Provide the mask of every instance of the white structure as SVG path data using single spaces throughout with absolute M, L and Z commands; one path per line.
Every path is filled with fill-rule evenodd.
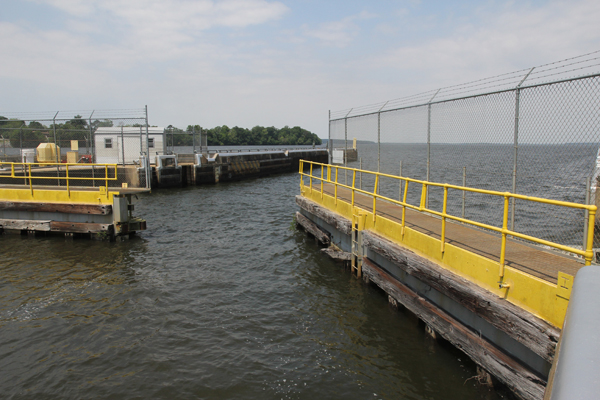
M 143 153 L 151 157 L 157 154 L 165 154 L 165 147 L 166 143 L 164 127 L 148 127 L 148 147 L 146 143 L 146 127 L 98 127 L 94 135 L 95 152 L 96 158 L 95 163 L 126 164 L 131 164 L 139 162 L 140 155 Z

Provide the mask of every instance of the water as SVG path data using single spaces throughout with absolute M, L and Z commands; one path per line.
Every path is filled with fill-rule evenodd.
M 388 307 L 386 296 L 374 287 L 367 286 L 319 252 L 319 247 L 302 232 L 291 229 L 299 180 L 297 174 L 288 174 L 264 179 L 155 192 L 139 196 L 135 214 L 147 219 L 149 229 L 130 241 L 114 243 L 3 235 L 0 239 L 0 397 L 14 399 L 104 398 L 209 399 L 498 399 L 505 395 L 475 384 L 475 365 L 452 346 L 432 341 L 414 316 Z

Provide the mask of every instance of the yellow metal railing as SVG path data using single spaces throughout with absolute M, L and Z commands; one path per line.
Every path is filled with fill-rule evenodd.
M 10 175 L 0 174 L 0 178 L 9 178 L 21 180 L 25 179 L 28 183 L 32 196 L 34 191 L 34 180 L 57 180 L 66 182 L 66 188 L 69 198 L 73 181 L 104 181 L 106 190 L 106 194 L 108 198 L 108 182 L 117 180 L 117 164 L 89 164 L 67 163 L 25 163 L 1 162 L 0 166 L 10 166 Z M 73 167 L 77 167 L 79 171 L 88 167 L 92 170 L 92 177 L 79 177 L 69 176 L 69 166 L 73 172 Z M 33 172 L 53 172 L 56 167 L 59 176 L 39 176 L 33 175 Z M 104 169 L 104 176 L 97 177 L 93 176 L 94 169 L 99 167 Z M 109 167 L 113 173 L 111 178 L 109 175 Z M 61 172 L 64 172 L 64 176 L 61 176 Z
M 447 184 L 436 183 L 376 172 L 301 160 L 299 167 L 299 172 L 301 176 L 301 187 L 304 186 L 304 177 L 309 176 L 310 191 L 313 190 L 312 180 L 316 179 L 321 182 L 320 189 L 322 199 L 324 182 L 334 185 L 334 196 L 336 205 L 338 198 L 338 186 L 351 190 L 351 207 L 355 206 L 355 191 L 373 197 L 373 224 L 376 220 L 377 198 L 402 206 L 401 233 L 403 237 L 406 224 L 406 212 L 407 208 L 441 217 L 441 250 L 443 254 L 445 245 L 446 223 L 448 219 L 501 233 L 501 248 L 498 274 L 501 282 L 504 276 L 506 249 L 506 238 L 510 236 L 578 255 L 583 257 L 586 265 L 590 265 L 593 258 L 593 244 L 596 206 L 521 195 L 512 193 L 493 191 Z M 511 198 L 588 211 L 588 226 L 585 250 L 580 249 L 531 236 L 508 229 L 509 202 Z M 502 228 L 456 216 L 447 213 L 448 189 L 498 196 L 504 198 Z M 391 178 L 404 182 L 403 200 L 397 200 L 378 194 L 379 177 Z M 427 208 L 427 191 L 429 186 L 443 188 L 443 197 L 442 212 Z M 367 191 L 355 186 L 356 172 L 375 175 L 375 183 L 373 191 Z M 421 197 L 419 206 L 412 205 L 407 202 L 407 194 L 410 183 L 421 185 Z M 338 170 L 352 171 L 352 184 L 348 185 L 338 182 Z M 321 177 L 313 176 L 313 165 L 321 167 Z M 310 164 L 310 174 L 304 173 L 304 164 Z M 331 170 L 335 169 L 335 178 L 332 182 Z M 327 168 L 326 178 L 322 171 Z

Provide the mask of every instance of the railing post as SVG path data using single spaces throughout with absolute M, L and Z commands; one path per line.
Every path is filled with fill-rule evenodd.
M 324 185 L 323 178 L 324 180 L 324 170 L 325 166 L 323 165 L 321 165 L 321 195 L 321 199 L 323 199 Z
M 592 206 L 589 211 L 588 222 L 587 241 L 585 261 L 585 265 L 591 265 L 593 258 L 593 246 L 594 238 L 595 222 L 596 206 Z
M 374 225 L 376 221 L 376 202 L 378 194 L 377 195 L 379 179 L 379 175 L 377 172 L 375 180 L 375 184 L 373 194 L 373 221 Z
M 447 203 L 448 191 L 448 187 L 444 186 L 443 206 L 442 217 L 441 241 L 441 252 L 443 253 L 445 250 L 445 241 L 446 221 Z
M 403 201 L 402 208 L 402 225 L 401 234 L 403 238 L 405 231 L 405 226 L 406 206 L 407 195 L 408 189 L 409 181 L 405 179 L 403 198 L 402 203 Z
M 314 164 L 310 163 L 310 168 L 309 183 L 310 191 L 312 195 L 312 190 L 313 190 L 312 186 L 313 170 L 313 165 Z
M 339 169 L 336 165 L 335 168 L 335 176 L 334 191 L 334 195 L 335 203 L 337 206 L 337 202 L 338 178 L 338 171 Z
M 105 184 L 107 195 L 107 199 L 108 197 L 108 164 L 105 164 Z
M 353 170 L 352 187 L 352 191 L 351 204 L 353 210 L 355 199 L 355 186 L 356 174 L 356 170 Z
M 359 189 L 363 190 L 362 189 L 362 158 L 359 158 L 359 168 L 361 172 L 360 171 L 359 178 Z
M 465 202 L 466 192 L 464 189 L 462 192 L 462 215 L 461 213 L 463 220 L 465 217 Z M 462 186 L 465 187 L 466 187 L 466 167 L 463 166 L 463 177 Z
M 68 196 L 70 199 L 70 190 L 69 173 L 69 163 L 65 164 L 66 168 L 66 183 Z
M 31 170 L 31 163 L 28 164 L 29 174 L 29 181 L 31 196 L 33 197 L 32 177 Z
M 589 223 L 589 210 L 585 209 L 584 231 L 583 240 L 583 250 L 587 250 L 588 233 Z M 591 178 L 587 176 L 586 180 L 585 203 L 586 206 L 590 204 L 590 199 L 591 195 L 590 190 L 591 182 Z
M 402 179 L 399 179 L 399 200 L 403 199 L 402 198 Z M 403 161 L 401 160 L 400 159 L 399 177 L 402 177 L 402 173 Z
M 426 198 L 427 200 L 427 183 L 424 182 L 422 185 L 422 191 L 420 203 L 420 211 L 422 211 L 425 209 L 427 209 Z
M 509 203 L 510 194 L 506 193 L 504 196 L 503 221 L 502 233 L 501 248 L 500 260 L 499 271 L 499 287 L 501 288 L 503 287 L 502 280 L 504 276 L 505 261 L 506 249 L 506 243 L 508 227 L 508 223 Z

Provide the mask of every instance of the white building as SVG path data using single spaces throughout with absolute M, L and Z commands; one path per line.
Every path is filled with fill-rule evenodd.
M 146 127 L 98 127 L 94 135 L 94 139 L 96 159 L 95 163 L 124 164 L 130 164 L 137 163 L 142 153 L 149 155 L 151 160 L 157 154 L 165 154 L 166 147 L 165 132 L 163 127 L 148 127 L 148 147 L 146 143 Z

